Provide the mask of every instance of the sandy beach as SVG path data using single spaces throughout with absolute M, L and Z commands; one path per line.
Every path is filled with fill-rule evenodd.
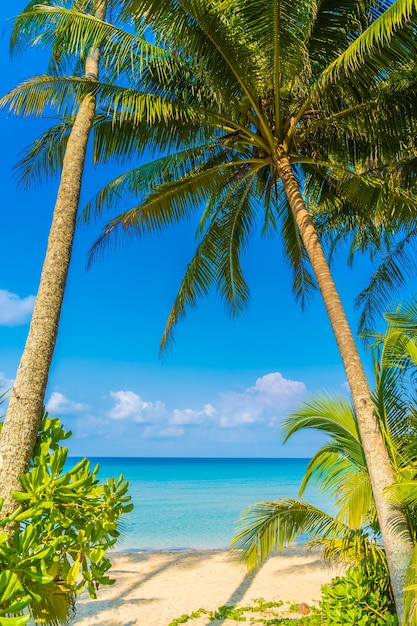
M 286 604 L 280 609 L 282 616 L 290 616 L 289 603 L 306 603 L 310 605 L 319 599 L 322 585 L 339 573 L 321 560 L 319 556 L 297 545 L 272 555 L 257 572 L 247 574 L 244 567 L 235 563 L 226 551 L 201 551 L 114 553 L 111 557 L 113 565 L 111 575 L 117 580 L 116 585 L 99 589 L 97 600 L 91 600 L 87 594 L 82 594 L 77 603 L 77 612 L 74 624 L 81 626 L 168 626 L 174 619 L 203 607 L 209 611 L 215 611 L 219 606 L 236 604 L 245 607 L 257 598 L 263 598 L 267 601 L 283 600 Z M 206 613 L 188 622 L 191 626 L 225 625 L 236 624 L 234 620 L 224 619 L 210 621 Z M 251 618 L 257 617 L 251 613 Z

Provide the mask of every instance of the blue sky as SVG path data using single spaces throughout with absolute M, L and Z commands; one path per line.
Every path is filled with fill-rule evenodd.
M 319 440 L 310 433 L 296 437 L 283 447 L 278 431 L 281 418 L 308 394 L 328 390 L 346 393 L 345 375 L 319 295 L 303 314 L 291 294 L 291 280 L 279 240 L 255 240 L 245 258 L 246 276 L 251 292 L 250 309 L 239 318 L 231 321 L 216 295 L 200 302 L 198 310 L 192 310 L 178 328 L 173 350 L 161 359 L 158 353 L 159 342 L 180 279 L 194 248 L 194 224 L 187 224 L 155 237 L 132 242 L 129 246 L 112 251 L 86 272 L 85 266 L 87 250 L 100 231 L 97 223 L 78 230 L 46 400 L 49 413 L 61 417 L 66 427 L 74 432 L 69 444 L 71 455 L 150 456 L 213 456 L 246 457 L 311 456 Z M 12 383 L 26 337 L 31 310 L 39 279 L 58 181 L 41 181 L 29 191 L 18 189 L 13 168 L 21 151 L 49 122 L 16 118 L 0 112 L 2 192 L 2 227 L 0 233 L 0 379 L 6 386 Z M 2 95 L 24 78 L 45 71 L 41 56 L 31 52 L 10 61 L 7 32 L 0 41 L 2 68 L 0 82 Z M 365 285 L 370 272 L 370 264 L 363 262 L 350 271 L 341 257 L 335 268 L 336 282 L 354 329 L 358 316 L 351 303 Z M 85 175 L 81 204 L 122 169 L 110 167 L 94 170 L 89 163 Z M 11 16 L 9 3 L 0 4 L 0 22 Z M 16 12 L 26 3 L 15 0 L 13 8 Z

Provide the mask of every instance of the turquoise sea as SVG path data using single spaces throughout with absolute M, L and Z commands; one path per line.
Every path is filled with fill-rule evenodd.
M 126 516 L 123 531 L 123 538 L 117 545 L 117 550 L 206 549 L 212 548 L 221 549 L 227 548 L 231 539 L 235 533 L 237 520 L 245 509 L 255 502 L 283 498 L 297 498 L 301 479 L 309 459 L 232 459 L 190 458 L 90 458 L 92 465 L 99 463 L 101 478 L 123 474 L 130 484 L 129 492 L 135 506 L 133 511 Z M 329 511 L 330 501 L 310 488 L 303 499 Z

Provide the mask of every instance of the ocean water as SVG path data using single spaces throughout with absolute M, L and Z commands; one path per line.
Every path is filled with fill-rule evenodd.
M 236 532 L 236 522 L 243 511 L 256 502 L 284 498 L 297 498 L 300 483 L 309 459 L 243 459 L 171 458 L 90 458 L 92 464 L 100 464 L 100 478 L 123 475 L 129 482 L 129 493 L 134 504 L 134 510 L 124 517 L 122 540 L 115 546 L 119 550 L 206 549 L 225 549 Z M 328 499 L 310 487 L 302 499 L 329 512 L 332 507 Z

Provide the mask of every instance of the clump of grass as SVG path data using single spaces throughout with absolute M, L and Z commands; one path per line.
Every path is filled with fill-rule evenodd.
M 206 609 L 202 608 L 197 609 L 199 610 L 194 611 L 190 614 L 184 614 L 181 616 L 172 620 L 168 626 L 178 626 L 179 624 L 183 624 L 187 622 L 192 619 L 196 619 L 202 615 L 208 614 L 209 613 Z
M 294 622 L 294 618 L 282 617 L 282 608 L 284 604 L 283 600 L 275 601 L 267 601 L 263 598 L 255 598 L 250 605 L 245 606 L 229 605 L 224 605 L 211 612 L 203 607 L 189 614 L 185 614 L 171 621 L 167 626 L 178 626 L 201 616 L 206 615 L 210 621 L 230 619 L 239 622 L 245 622 L 249 620 L 252 626 L 260 625 L 271 626 L 277 625 L 282 626 L 322 626 L 316 609 L 312 607 L 312 614 L 307 616 L 302 616 Z M 286 610 L 287 613 L 292 613 L 298 611 L 299 603 L 288 603 L 289 605 Z M 275 612 L 280 609 L 281 616 Z M 259 615 L 254 616 L 255 613 Z

